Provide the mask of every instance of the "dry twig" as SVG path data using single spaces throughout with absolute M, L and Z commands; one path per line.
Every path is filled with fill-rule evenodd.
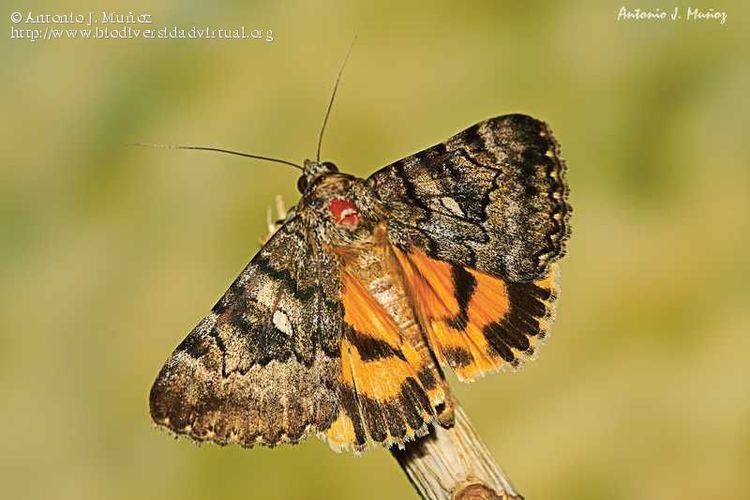
M 444 427 L 438 424 L 434 425 L 429 435 L 407 444 L 405 450 L 391 449 L 392 453 L 421 497 L 426 500 L 466 500 L 523 499 L 521 495 L 515 491 L 510 481 L 496 463 L 490 453 L 477 434 L 463 410 L 454 399 L 454 409 L 455 421 L 451 427 Z

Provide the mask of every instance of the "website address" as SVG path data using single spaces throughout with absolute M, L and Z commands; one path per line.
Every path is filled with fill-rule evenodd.
M 20 40 L 35 41 L 104 39 L 109 40 L 123 39 L 127 40 L 138 39 L 163 39 L 242 40 L 259 40 L 267 42 L 274 42 L 274 35 L 272 29 L 247 29 L 243 26 L 236 28 L 214 28 L 206 26 L 201 28 L 194 26 L 188 29 L 175 26 L 155 29 L 143 29 L 130 26 L 114 27 L 76 28 L 57 28 L 48 26 L 43 29 L 39 28 L 18 28 L 12 25 L 10 39 Z

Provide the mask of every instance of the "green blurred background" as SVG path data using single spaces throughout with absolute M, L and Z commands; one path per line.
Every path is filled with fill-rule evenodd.
M 599 499 L 750 498 L 750 317 L 747 280 L 750 188 L 748 9 L 741 1 L 715 1 L 696 6 L 728 11 L 728 22 L 617 22 L 618 2 L 234 2 L 208 7 L 196 2 L 147 3 L 134 0 L 106 8 L 152 14 L 155 25 L 272 28 L 275 41 L 199 40 L 9 40 L 10 12 L 102 11 L 101 2 L 28 2 L 3 8 L 2 91 L 0 296 L 0 495 L 4 498 L 120 499 L 375 498 L 413 498 L 412 490 L 389 453 L 379 449 L 362 457 L 332 453 L 314 437 L 298 447 L 249 450 L 192 445 L 151 427 L 146 394 L 163 361 L 221 294 L 257 249 L 267 210 L 277 192 L 295 201 L 295 170 L 207 153 L 124 147 L 127 143 L 209 144 L 300 161 L 311 156 L 334 77 L 355 32 L 358 37 L 327 132 L 323 156 L 360 175 L 435 143 L 482 119 L 509 112 L 526 112 L 551 123 L 568 161 L 575 227 L 564 264 L 558 321 L 539 359 L 517 374 L 502 374 L 456 389 L 476 427 L 519 490 L 529 498 Z M 681 3 L 643 2 L 627 6 L 671 8 Z

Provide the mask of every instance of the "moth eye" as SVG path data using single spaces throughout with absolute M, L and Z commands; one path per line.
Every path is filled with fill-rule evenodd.
M 326 161 L 321 163 L 321 166 L 330 172 L 339 172 L 338 168 L 335 164 L 331 162 Z
M 297 185 L 297 189 L 302 193 L 304 193 L 308 185 L 307 176 L 303 175 L 298 178 Z

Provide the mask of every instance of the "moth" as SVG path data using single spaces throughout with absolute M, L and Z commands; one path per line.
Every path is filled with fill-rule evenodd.
M 396 447 L 427 433 L 431 424 L 451 425 L 452 402 L 443 371 L 448 366 L 462 382 L 509 367 L 514 369 L 536 353 L 552 322 L 557 294 L 557 261 L 564 255 L 571 211 L 560 148 L 546 124 L 527 115 L 511 114 L 485 120 L 436 145 L 384 167 L 365 179 L 342 173 L 332 162 L 305 160 L 298 183 L 301 199 L 208 314 L 174 351 L 161 370 L 150 392 L 150 412 L 156 424 L 193 440 L 247 446 L 295 443 L 314 433 L 336 450 L 362 451 L 375 444 Z

